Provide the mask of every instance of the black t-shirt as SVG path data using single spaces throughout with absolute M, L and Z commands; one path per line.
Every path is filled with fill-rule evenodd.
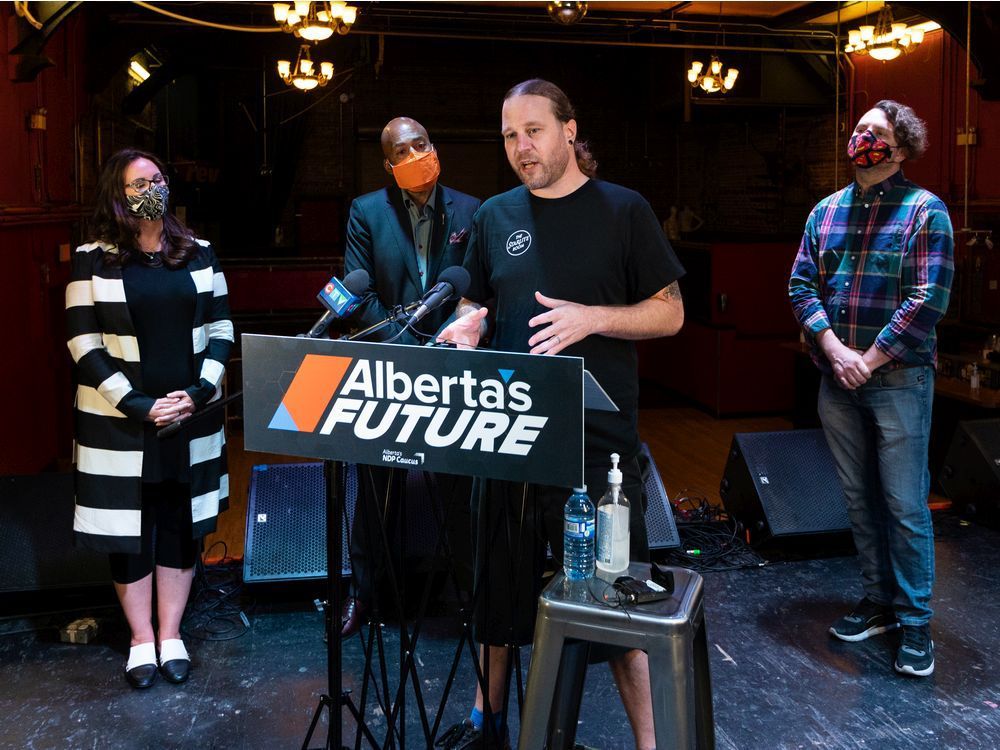
M 496 327 L 490 346 L 496 350 L 529 352 L 528 339 L 539 330 L 530 328 L 527 321 L 546 310 L 533 296 L 536 290 L 547 296 L 588 305 L 632 305 L 649 298 L 685 273 L 646 200 L 636 192 L 611 183 L 591 179 L 570 195 L 555 199 L 538 198 L 522 186 L 487 200 L 475 216 L 465 266 L 472 278 L 466 297 L 480 304 L 496 298 Z M 627 461 L 638 452 L 637 409 L 638 385 L 636 348 L 633 342 L 594 334 L 559 353 L 580 358 L 621 410 L 617 413 L 585 411 L 585 463 L 609 466 L 609 454 L 616 451 Z

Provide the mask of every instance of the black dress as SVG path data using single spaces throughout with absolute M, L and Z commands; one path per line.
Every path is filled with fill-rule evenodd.
M 197 294 L 190 272 L 184 268 L 173 270 L 159 263 L 150 263 L 143 258 L 122 268 L 126 300 L 135 330 L 139 349 L 142 383 L 137 388 L 156 400 L 175 390 L 183 390 L 195 384 L 197 379 L 194 371 L 193 328 Z M 155 435 L 159 428 L 147 421 L 144 426 L 142 481 L 147 484 L 169 480 L 185 483 L 189 481 L 188 441 L 182 432 L 162 440 Z

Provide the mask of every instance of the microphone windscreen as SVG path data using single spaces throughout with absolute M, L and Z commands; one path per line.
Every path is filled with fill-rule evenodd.
M 370 281 L 369 273 L 363 269 L 356 269 L 344 276 L 343 283 L 344 286 L 352 295 L 359 296 L 367 291 Z
M 446 282 L 450 284 L 454 291 L 452 297 L 454 299 L 463 297 L 470 286 L 471 278 L 467 270 L 460 266 L 452 266 L 445 269 L 438 278 L 438 282 Z

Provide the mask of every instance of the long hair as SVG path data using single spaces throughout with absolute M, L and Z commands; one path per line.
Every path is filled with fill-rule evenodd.
M 124 189 L 125 173 L 129 165 L 137 159 L 143 158 L 153 162 L 162 173 L 166 173 L 165 165 L 156 155 L 133 148 L 127 148 L 118 151 L 107 160 L 98 180 L 96 202 L 91 229 L 93 238 L 116 246 L 119 252 L 106 254 L 104 261 L 110 265 L 126 265 L 141 254 L 137 242 L 140 230 L 140 219 L 129 211 Z M 183 267 L 196 252 L 198 247 L 190 230 L 168 211 L 163 217 L 163 227 L 161 253 L 164 263 L 171 268 Z
M 567 96 L 557 85 L 542 79 L 530 79 L 513 86 L 504 97 L 504 101 L 516 96 L 531 95 L 540 96 L 550 100 L 555 117 L 561 122 L 565 123 L 576 118 L 576 114 L 572 104 Z M 579 169 L 587 176 L 592 178 L 596 176 L 598 163 L 590 151 L 588 143 L 578 139 L 574 141 L 574 152 Z

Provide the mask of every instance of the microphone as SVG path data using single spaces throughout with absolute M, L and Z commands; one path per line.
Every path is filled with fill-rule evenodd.
M 461 298 L 467 290 L 471 282 L 469 273 L 463 268 L 459 266 L 452 266 L 445 269 L 441 274 L 436 284 L 426 292 L 417 308 L 409 319 L 408 325 L 414 325 L 429 313 L 448 301 Z
M 316 298 L 328 308 L 307 333 L 304 337 L 313 338 L 319 338 L 324 334 L 334 319 L 347 317 L 357 308 L 361 301 L 361 295 L 368 289 L 370 278 L 368 272 L 363 269 L 356 269 L 345 276 L 343 283 L 334 276 L 321 291 Z

